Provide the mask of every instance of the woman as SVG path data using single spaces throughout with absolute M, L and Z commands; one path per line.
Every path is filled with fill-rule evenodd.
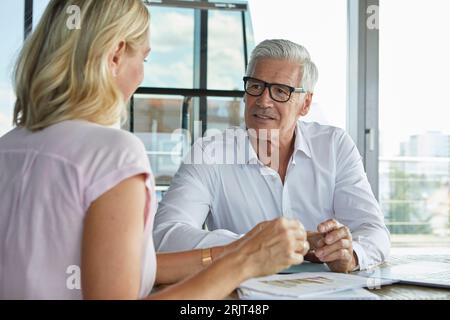
M 143 79 L 143 63 L 150 51 L 149 38 L 149 13 L 140 0 L 51 0 L 35 32 L 25 42 L 15 69 L 15 87 L 17 98 L 14 115 L 15 129 L 0 139 L 0 235 L 1 247 L 0 298 L 17 299 L 129 299 L 143 298 L 164 299 L 218 299 L 226 296 L 246 279 L 275 273 L 293 264 L 301 263 L 308 249 L 305 232 L 300 222 L 281 219 L 260 224 L 241 239 L 227 246 L 211 248 L 212 257 L 201 255 L 206 251 L 196 250 L 186 252 L 155 255 L 151 234 L 155 209 L 155 200 L 153 178 L 143 144 L 130 133 L 107 127 L 119 121 L 126 103 Z M 81 9 L 81 30 L 68 28 L 68 7 L 75 5 Z M 154 284 L 167 284 L 179 282 L 148 297 Z

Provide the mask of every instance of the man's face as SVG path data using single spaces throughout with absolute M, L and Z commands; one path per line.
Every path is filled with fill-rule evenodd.
M 274 129 L 280 130 L 280 134 L 287 132 L 292 132 L 296 125 L 296 123 L 300 116 L 305 116 L 309 110 L 311 99 L 311 94 L 307 93 L 299 93 L 293 92 L 289 101 L 285 102 L 277 102 L 271 98 L 268 87 L 266 88 L 261 96 L 256 97 L 246 94 L 244 99 L 246 103 L 245 118 L 247 128 L 256 130 L 263 129 L 269 130 Z M 275 59 L 259 59 L 256 63 L 253 73 L 251 77 L 270 83 L 284 84 L 296 88 L 300 86 L 302 76 L 300 65 L 291 61 Z

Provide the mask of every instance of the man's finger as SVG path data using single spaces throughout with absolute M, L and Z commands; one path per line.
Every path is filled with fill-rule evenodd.
M 351 239 L 351 234 L 348 229 L 349 228 L 343 227 L 339 228 L 339 229 L 332 231 L 325 236 L 324 240 L 327 245 L 330 245 L 340 240 L 341 239 Z
M 341 227 L 342 225 L 337 221 L 333 219 L 330 219 L 318 225 L 318 232 L 323 233 L 327 233 L 331 231 L 335 230 Z
M 304 227 L 302 223 L 299 220 L 295 219 L 290 219 L 286 218 L 282 217 L 284 218 L 279 218 L 274 221 L 277 221 L 279 227 L 282 227 L 286 229 L 299 229 L 303 231 L 304 231 Z
M 307 240 L 307 235 L 305 231 L 301 229 L 296 229 L 292 230 L 292 231 L 296 240 L 303 240 L 301 241 Z
M 304 250 L 303 251 L 303 255 L 305 255 L 309 252 L 310 248 L 310 246 L 308 242 L 306 241 L 303 242 L 303 246 Z
M 352 247 L 351 245 L 351 241 L 347 239 L 342 239 L 330 245 L 324 246 L 325 247 L 315 250 L 316 255 L 319 259 L 324 258 L 325 258 L 336 251 L 343 249 L 348 249 Z
M 339 260 L 351 260 L 352 256 L 350 253 L 351 252 L 347 249 L 340 249 L 336 251 L 335 251 L 328 255 L 319 259 L 323 262 L 331 262 Z
M 292 253 L 290 259 L 291 257 L 289 264 L 292 265 L 297 265 L 303 263 L 304 259 L 304 256 L 301 254 L 297 253 L 293 252 L 295 253 Z

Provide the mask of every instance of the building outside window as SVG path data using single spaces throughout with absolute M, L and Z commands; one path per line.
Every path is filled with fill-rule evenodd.
M 450 69 L 450 43 L 445 40 L 448 36 L 448 20 L 447 16 L 450 11 L 450 2 L 443 0 L 420 1 L 416 0 L 398 0 L 394 1 L 382 1 L 380 5 L 380 107 L 379 120 L 380 126 L 379 199 L 386 217 L 386 222 L 391 232 L 394 245 L 410 246 L 450 244 L 450 123 L 446 115 L 450 104 L 448 89 Z

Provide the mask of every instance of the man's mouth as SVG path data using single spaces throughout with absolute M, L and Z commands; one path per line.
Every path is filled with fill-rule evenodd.
M 275 120 L 275 118 L 265 115 L 255 114 L 253 116 L 259 119 L 266 120 Z

